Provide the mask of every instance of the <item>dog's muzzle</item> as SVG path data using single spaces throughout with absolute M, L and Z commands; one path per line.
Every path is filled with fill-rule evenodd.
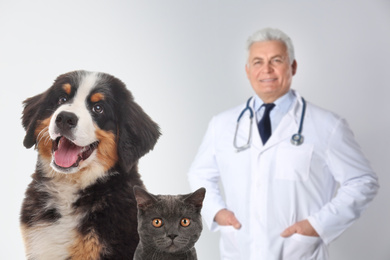
M 79 146 L 74 143 L 75 137 L 74 131 L 77 126 L 78 118 L 76 114 L 65 111 L 60 112 L 55 119 L 56 131 L 60 136 L 53 141 L 52 149 L 53 155 L 54 165 L 62 170 L 66 170 L 71 168 L 78 167 L 80 162 L 89 158 L 90 156 L 97 147 L 100 142 L 94 142 L 86 146 Z

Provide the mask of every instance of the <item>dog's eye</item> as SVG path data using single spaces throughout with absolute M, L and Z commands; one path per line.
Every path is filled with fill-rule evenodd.
M 66 103 L 68 100 L 66 96 L 61 96 L 58 101 L 59 106 L 60 105 Z
M 102 106 L 98 104 L 94 105 L 92 109 L 93 111 L 94 112 L 99 114 L 103 113 L 103 106 Z

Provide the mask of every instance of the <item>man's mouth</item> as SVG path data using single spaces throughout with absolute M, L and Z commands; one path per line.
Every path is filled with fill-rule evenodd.
M 61 168 L 67 169 L 69 168 L 78 167 L 80 162 L 89 158 L 93 152 L 98 146 L 99 142 L 95 142 L 89 145 L 82 147 L 77 145 L 65 137 L 62 136 L 53 141 L 52 151 L 54 155 L 54 161 L 55 165 Z
M 259 81 L 265 83 L 272 82 L 273 82 L 277 80 L 276 78 L 270 78 L 266 79 L 262 79 Z

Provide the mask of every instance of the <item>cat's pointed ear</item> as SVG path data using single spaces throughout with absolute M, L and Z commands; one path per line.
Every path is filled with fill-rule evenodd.
M 149 206 L 157 201 L 155 197 L 142 188 L 138 186 L 134 186 L 133 190 L 137 202 L 137 206 L 138 208 L 143 210 L 147 208 Z
M 191 194 L 186 198 L 185 199 L 184 201 L 187 203 L 193 204 L 196 208 L 200 210 L 202 208 L 204 197 L 205 197 L 206 189 L 202 187 Z

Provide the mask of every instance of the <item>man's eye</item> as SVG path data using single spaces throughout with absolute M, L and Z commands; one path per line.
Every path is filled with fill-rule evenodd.
M 274 58 L 273 60 L 272 58 L 272 63 L 275 64 L 279 64 L 283 62 L 284 61 L 280 58 Z

